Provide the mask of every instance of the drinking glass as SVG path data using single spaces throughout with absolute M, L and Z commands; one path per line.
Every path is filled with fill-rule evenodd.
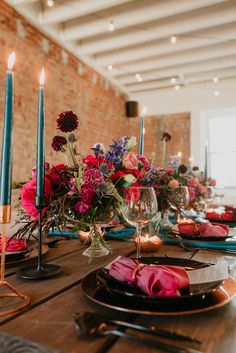
M 141 258 L 140 246 L 140 242 L 141 238 L 142 228 L 149 224 L 152 220 L 152 219 L 156 214 L 158 210 L 157 201 L 154 189 L 151 187 L 131 187 L 126 190 L 124 197 L 124 201 L 122 206 L 121 211 L 126 221 L 130 224 L 136 227 L 136 232 L 137 254 L 137 258 Z
M 189 204 L 190 198 L 189 191 L 187 186 L 181 186 L 179 189 L 180 196 L 181 202 L 181 207 L 182 207 L 186 208 Z

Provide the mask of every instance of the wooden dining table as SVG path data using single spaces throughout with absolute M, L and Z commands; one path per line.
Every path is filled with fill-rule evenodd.
M 114 252 L 107 256 L 94 259 L 92 263 L 88 264 L 88 258 L 82 255 L 85 247 L 76 239 L 61 239 L 55 243 L 44 256 L 44 263 L 54 263 L 62 267 L 62 274 L 46 280 L 35 281 L 18 278 L 16 273 L 23 263 L 13 263 L 6 268 L 6 280 L 20 291 L 30 296 L 31 300 L 29 305 L 21 312 L 0 318 L 1 332 L 39 343 L 62 352 L 73 353 L 105 353 L 166 352 L 162 349 L 152 348 L 146 344 L 134 342 L 124 338 L 119 338 L 112 335 L 104 337 L 87 336 L 76 329 L 73 314 L 77 312 L 91 311 L 106 315 L 111 318 L 131 320 L 133 322 L 145 325 L 155 325 L 164 329 L 189 336 L 198 338 L 202 344 L 175 340 L 168 338 L 157 338 L 161 341 L 183 347 L 189 347 L 207 353 L 236 353 L 236 297 L 223 307 L 206 312 L 185 315 L 165 316 L 150 316 L 129 314 L 115 310 L 108 309 L 90 301 L 84 294 L 81 288 L 81 284 L 85 276 L 92 271 L 108 264 L 119 255 L 130 256 L 135 254 L 135 248 L 133 243 L 121 241 L 110 241 Z M 190 258 L 191 253 L 178 246 L 168 245 L 163 245 L 157 253 L 151 255 L 158 256 L 166 256 Z M 230 267 L 231 276 L 236 276 L 236 255 L 226 255 L 205 251 L 199 251 L 200 256 L 218 257 L 224 257 Z M 145 334 L 137 333 L 141 337 L 149 337 Z M 27 260 L 23 265 L 27 266 Z M 27 352 L 27 349 L 21 351 Z

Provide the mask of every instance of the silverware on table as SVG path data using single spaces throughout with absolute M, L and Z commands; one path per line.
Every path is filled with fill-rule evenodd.
M 148 328 L 148 327 L 138 325 L 129 323 L 124 321 L 114 320 L 109 319 L 94 313 L 88 312 L 82 313 L 75 313 L 74 317 L 77 329 L 86 334 L 91 335 L 113 335 L 126 338 L 133 340 L 137 342 L 144 343 L 151 346 L 156 348 L 160 348 L 170 352 L 177 353 L 202 353 L 199 351 L 191 348 L 187 348 L 174 345 L 154 340 L 143 338 L 134 334 L 128 334 L 124 332 L 117 329 L 110 329 L 107 325 L 114 325 L 125 328 L 128 328 L 148 333 L 154 336 L 158 336 L 167 337 L 173 339 L 177 339 L 200 343 L 200 341 L 194 338 L 156 328 L 153 326 Z

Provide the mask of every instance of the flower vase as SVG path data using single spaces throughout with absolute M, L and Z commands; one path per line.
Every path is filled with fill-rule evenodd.
M 90 258 L 89 261 L 90 262 L 92 261 L 93 257 L 99 257 L 108 255 L 111 251 L 111 249 L 107 242 L 105 241 L 103 236 L 103 232 L 100 225 L 96 224 L 94 224 L 90 226 L 90 232 L 89 232 L 91 239 L 91 244 L 83 253 L 84 256 L 88 256 Z
M 170 230 L 173 226 L 173 225 L 169 220 L 169 212 L 168 210 L 163 213 L 163 217 L 161 223 L 161 230 L 165 232 L 166 231 Z

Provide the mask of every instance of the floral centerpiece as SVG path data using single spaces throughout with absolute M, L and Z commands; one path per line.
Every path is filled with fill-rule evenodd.
M 97 228 L 98 224 L 107 223 L 119 209 L 123 201 L 123 193 L 128 193 L 131 186 L 150 186 L 154 187 L 159 203 L 159 209 L 163 210 L 171 205 L 178 207 L 178 199 L 175 190 L 178 186 L 178 182 L 173 177 L 174 171 L 161 169 L 152 165 L 146 156 L 136 154 L 132 150 L 136 144 L 136 137 L 122 137 L 112 142 L 107 151 L 100 142 L 91 147 L 92 153 L 82 157 L 77 151 L 76 144 L 77 138 L 74 133 L 79 124 L 79 119 L 72 111 L 62 112 L 57 120 L 57 127 L 63 135 L 57 135 L 53 138 L 52 147 L 56 152 L 61 152 L 65 158 L 65 164 L 53 165 L 45 162 L 45 188 L 46 206 L 43 211 L 42 227 L 46 232 L 51 228 L 61 229 L 68 223 L 72 223 L 75 229 L 87 230 L 88 226 L 92 227 L 93 238 L 96 240 L 93 245 L 95 250 L 101 243 L 106 250 L 110 251 L 109 245 L 104 240 Z M 22 186 L 21 201 L 24 216 L 28 217 L 28 222 L 19 229 L 17 235 L 23 236 L 34 231 L 38 224 L 38 213 L 34 205 L 36 189 L 36 172 L 34 168 L 32 178 Z
M 208 187 L 215 187 L 216 183 L 216 180 L 210 177 L 206 178 L 203 172 L 200 171 L 199 167 L 196 166 L 189 170 L 186 166 L 182 164 L 178 168 L 177 172 L 175 173 L 175 177 L 179 182 L 180 186 L 186 186 L 188 187 L 189 197 L 189 205 L 192 206 L 195 204 L 199 203 L 203 198 L 207 197 L 208 191 Z

